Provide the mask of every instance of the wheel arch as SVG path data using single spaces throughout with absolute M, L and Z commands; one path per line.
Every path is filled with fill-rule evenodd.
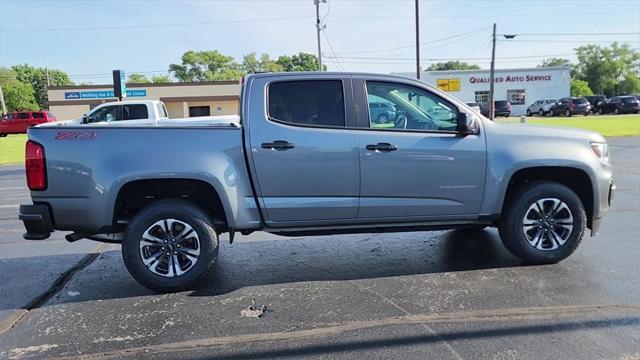
M 568 166 L 532 166 L 518 169 L 511 174 L 505 184 L 498 208 L 501 211 L 498 217 L 502 214 L 507 199 L 513 194 L 513 190 L 531 181 L 538 180 L 544 180 L 557 182 L 566 186 L 575 192 L 583 203 L 587 217 L 587 228 L 592 229 L 593 217 L 596 203 L 595 194 L 595 182 L 588 172 L 581 168 Z
M 217 184 L 213 181 L 208 181 L 203 179 L 187 177 L 151 177 L 147 178 L 139 178 L 121 182 L 111 203 L 112 217 L 111 221 L 114 228 L 120 227 L 128 222 L 140 209 L 155 201 L 166 199 L 182 199 L 195 204 L 204 209 L 214 221 L 218 223 L 222 231 L 227 231 L 235 225 L 231 216 L 231 208 L 228 200 L 224 195 L 221 184 Z

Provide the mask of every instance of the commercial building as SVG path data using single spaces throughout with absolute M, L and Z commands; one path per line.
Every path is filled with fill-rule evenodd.
M 170 118 L 177 118 L 198 116 L 238 114 L 240 91 L 241 87 L 239 81 L 217 81 L 215 82 L 176 83 L 127 84 L 127 100 L 160 100 L 165 103 Z M 105 85 L 90 85 L 48 87 L 49 108 L 59 120 L 65 120 L 78 118 L 94 107 L 105 102 L 118 101 L 114 96 L 112 84 Z
M 510 69 L 495 69 L 495 93 L 494 100 L 508 100 L 512 105 L 512 114 L 517 115 L 524 114 L 528 106 L 539 99 L 557 99 L 570 96 L 570 70 L 568 66 L 561 66 L 557 67 L 545 67 Z M 450 93 L 465 102 L 487 103 L 489 98 L 490 78 L 490 70 L 452 70 L 450 71 L 429 71 L 421 73 L 421 80 Z M 417 74 L 413 73 L 395 73 L 398 75 L 415 78 Z

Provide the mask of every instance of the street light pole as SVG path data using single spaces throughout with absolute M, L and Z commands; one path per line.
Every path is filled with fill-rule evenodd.
M 416 41 L 416 75 L 417 79 L 420 79 L 421 72 L 420 61 L 420 39 L 419 32 L 420 34 L 419 25 L 419 0 L 415 0 L 415 19 Z
M 323 69 L 322 62 L 321 41 L 320 35 L 321 27 L 319 11 L 320 0 L 314 0 L 314 2 L 316 9 L 316 21 L 317 39 L 318 57 L 319 63 L 319 67 L 318 71 L 322 71 Z
M 490 69 L 490 80 L 489 103 L 489 119 L 493 120 L 495 113 L 494 98 L 495 76 L 495 62 L 496 40 L 496 23 L 493 24 L 492 45 L 492 53 Z

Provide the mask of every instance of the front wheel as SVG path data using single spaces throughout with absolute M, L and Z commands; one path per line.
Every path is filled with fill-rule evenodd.
M 531 112 L 528 108 L 526 111 L 526 116 L 529 116 L 527 117 L 531 116 Z
M 614 114 L 617 115 L 619 115 L 620 112 L 618 108 L 615 108 L 614 110 Z
M 218 237 L 211 220 L 202 209 L 186 201 L 174 199 L 158 201 L 147 206 L 136 215 L 127 227 L 122 245 L 122 253 L 125 264 L 130 273 L 138 282 L 147 287 L 160 292 L 174 292 L 191 288 L 213 271 L 219 248 Z
M 573 114 L 571 114 L 571 110 L 567 109 L 565 112 L 565 116 L 568 117 L 569 117 Z
M 598 114 L 601 115 L 605 114 L 604 113 L 603 109 L 601 108 L 598 109 Z
M 586 213 L 581 200 L 571 189 L 559 183 L 548 181 L 534 181 L 521 186 L 513 190 L 504 207 L 499 224 L 499 234 L 504 245 L 514 255 L 531 264 L 544 264 L 558 262 L 568 257 L 576 250 L 584 235 L 586 224 Z
M 543 109 L 540 109 L 539 113 L 539 117 L 540 115 L 541 117 L 545 115 L 545 113 Z

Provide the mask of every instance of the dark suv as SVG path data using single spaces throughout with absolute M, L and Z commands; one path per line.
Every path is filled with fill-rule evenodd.
M 555 106 L 551 108 L 550 112 L 551 116 L 560 115 L 568 116 L 575 115 L 582 115 L 587 116 L 591 111 L 591 106 L 588 100 L 584 97 L 570 97 L 566 98 L 563 98 L 558 101 Z
M 512 109 L 511 103 L 507 101 L 494 101 L 494 116 L 499 116 L 510 117 Z M 487 117 L 489 116 L 489 108 L 488 103 L 483 103 L 481 106 L 481 114 Z
M 640 112 L 640 100 L 632 95 L 627 96 L 619 96 L 611 98 L 608 102 L 601 105 L 598 110 L 598 114 L 611 113 L 617 114 L 628 113 L 636 113 Z

